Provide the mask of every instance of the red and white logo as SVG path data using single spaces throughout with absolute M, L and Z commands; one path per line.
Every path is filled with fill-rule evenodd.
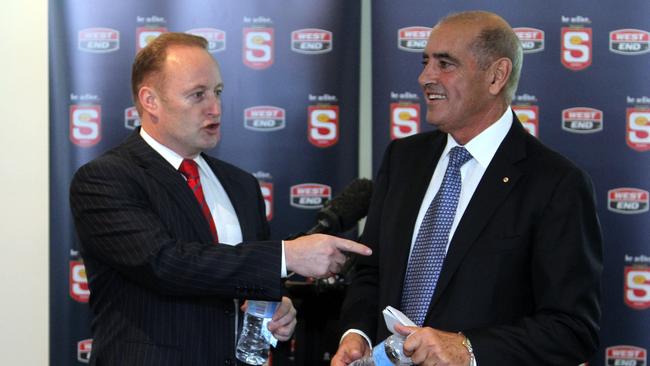
M 563 65 L 568 69 L 576 71 L 582 70 L 590 66 L 592 61 L 592 28 L 583 27 L 562 27 L 561 32 L 562 39 L 561 60 Z
M 513 29 L 520 41 L 522 46 L 523 53 L 532 53 L 539 52 L 544 50 L 545 42 L 545 36 L 544 31 L 535 28 L 525 27 L 519 27 Z
M 101 138 L 101 105 L 70 105 L 70 141 L 76 145 L 83 147 L 89 147 L 98 143 Z
M 253 69 L 264 69 L 269 67 L 273 64 L 274 58 L 274 28 L 269 28 L 256 27 L 254 28 L 243 28 L 243 35 L 244 40 L 243 51 L 243 63 L 247 66 Z
M 431 30 L 432 29 L 428 27 L 418 26 L 413 26 L 409 27 L 402 28 L 398 30 L 398 48 L 405 51 L 414 52 L 422 52 L 426 46 Z
M 78 34 L 78 47 L 80 51 L 95 53 L 105 53 L 119 50 L 118 49 L 120 44 L 119 31 L 108 28 L 85 28 L 87 29 L 80 30 Z
M 613 189 L 608 191 L 608 209 L 614 212 L 624 214 L 637 214 L 647 212 L 649 208 L 649 192 L 641 189 L 635 188 L 624 187 Z
M 75 301 L 83 303 L 87 303 L 90 295 L 85 267 L 82 261 L 78 260 L 71 260 L 69 265 L 70 267 L 69 279 L 70 285 L 70 295 Z
M 618 29 L 610 32 L 609 48 L 612 52 L 625 55 L 636 55 L 650 52 L 650 33 L 646 31 L 635 29 Z
M 628 146 L 635 150 L 643 152 L 650 150 L 650 109 L 632 108 L 627 108 L 626 112 L 627 116 L 626 131 L 626 142 Z
M 196 28 L 185 31 L 186 33 L 194 35 L 205 38 L 208 42 L 208 51 L 212 53 L 222 51 L 226 49 L 226 35 L 225 31 L 214 28 Z
M 401 103 L 390 103 L 390 110 L 391 114 L 390 121 L 390 136 L 391 140 L 404 138 L 416 134 L 420 132 L 420 103 L 399 102 Z
M 588 133 L 593 133 L 602 131 L 603 127 L 603 112 L 594 108 L 586 107 L 574 107 L 572 108 L 564 109 L 562 112 L 562 128 L 566 131 L 574 133 L 579 133 L 583 134 Z
M 259 180 L 259 184 L 265 204 L 265 209 L 266 217 L 267 221 L 271 221 L 273 217 L 273 183 Z
M 290 204 L 295 207 L 305 209 L 315 209 L 322 208 L 331 198 L 331 187 L 326 185 L 315 183 L 306 183 L 302 184 L 296 185 L 290 187 Z
M 624 300 L 626 305 L 635 310 L 644 310 L 650 308 L 650 267 L 646 266 L 626 266 L 624 270 L 625 284 L 624 293 Z
M 145 26 L 147 27 L 138 27 L 136 30 L 136 52 L 137 52 L 144 48 L 152 41 L 156 38 L 163 33 L 167 32 L 167 29 L 165 27 Z
M 132 106 L 130 107 L 125 109 L 124 114 L 124 118 L 125 128 L 132 130 L 136 128 L 141 125 L 140 118 L 138 113 L 136 107 Z
M 268 131 L 273 131 L 285 128 L 285 110 L 281 108 L 272 106 L 255 106 L 244 109 L 244 127 L 251 130 L 267 132 Z
M 312 105 L 308 107 L 308 139 L 311 144 L 320 148 L 326 148 L 335 145 L 339 139 L 339 105 Z
M 643 366 L 647 366 L 647 350 L 639 347 L 627 345 L 617 345 L 617 346 L 606 347 L 606 353 L 605 365 L 618 365 Z
M 291 32 L 291 50 L 295 52 L 306 54 L 318 54 L 330 52 L 333 47 L 333 39 L 332 32 L 320 29 L 309 28 L 307 29 L 302 29 Z
M 77 343 L 77 360 L 82 363 L 89 363 L 91 354 L 92 346 L 93 339 L 84 339 L 86 340 L 82 340 Z
M 523 126 L 532 136 L 539 137 L 539 110 L 537 105 L 513 105 L 512 108 L 520 122 L 521 122 Z

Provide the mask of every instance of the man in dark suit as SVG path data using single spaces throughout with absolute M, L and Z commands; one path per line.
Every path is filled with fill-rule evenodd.
M 75 175 L 70 190 L 70 201 L 91 291 L 90 304 L 94 314 L 92 326 L 94 338 L 91 365 L 234 365 L 239 299 L 261 299 L 281 302 L 267 328 L 280 340 L 287 340 L 295 328 L 296 312 L 290 300 L 283 296 L 281 277 L 291 270 L 305 276 L 325 277 L 339 271 L 346 259 L 343 250 L 368 254 L 369 249 L 357 243 L 324 235 L 312 235 L 289 241 L 270 241 L 263 200 L 256 179 L 240 169 L 202 153 L 216 145 L 220 137 L 221 95 L 223 84 L 218 65 L 206 49 L 207 43 L 203 38 L 181 33 L 168 33 L 160 36 L 138 54 L 133 66 L 132 85 L 133 95 L 143 126 L 119 146 L 79 169 Z
M 361 240 L 373 248 L 373 255 L 359 260 L 343 306 L 342 318 L 347 327 L 331 365 L 342 366 L 370 353 L 370 341 L 379 342 L 390 335 L 381 315 L 382 309 L 389 305 L 403 310 L 414 321 L 420 313 L 408 310 L 412 301 L 433 284 L 433 292 L 425 300 L 418 327 L 395 326 L 395 331 L 408 336 L 402 349 L 418 365 L 576 365 L 589 359 L 598 346 L 600 284 L 602 268 L 602 241 L 590 179 L 572 163 L 527 134 L 509 107 L 517 85 L 522 62 L 521 46 L 511 27 L 501 18 L 491 13 L 475 11 L 449 15 L 433 28 L 423 55 L 423 70 L 419 78 L 427 106 L 427 121 L 438 127 L 437 131 L 394 141 L 388 147 L 378 173 L 368 218 Z M 441 257 L 436 254 L 419 263 L 420 242 L 439 227 L 428 227 L 424 222 L 449 222 L 449 228 L 443 235 Z M 450 202 L 440 191 L 448 192 L 447 174 L 461 177 L 455 204 L 440 211 L 434 202 Z M 467 162 L 456 163 L 453 150 L 468 152 Z M 420 292 L 407 290 L 419 278 L 425 278 Z M 447 217 L 428 220 L 430 210 Z M 430 273 L 418 273 L 419 268 L 432 268 Z

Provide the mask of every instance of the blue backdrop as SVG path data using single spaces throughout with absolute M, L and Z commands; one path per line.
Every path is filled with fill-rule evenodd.
M 74 365 L 87 362 L 91 345 L 87 302 L 88 290 L 83 265 L 77 251 L 68 202 L 68 188 L 72 174 L 81 165 L 122 140 L 139 124 L 130 96 L 130 66 L 137 50 L 162 31 L 181 31 L 201 34 L 210 41 L 211 50 L 221 65 L 225 86 L 222 143 L 211 153 L 256 175 L 263 187 L 274 238 L 280 238 L 312 226 L 316 209 L 357 175 L 359 26 L 360 1 L 338 0 L 229 1 L 221 0 L 111 2 L 104 0 L 50 1 L 51 285 L 51 365 Z M 372 3 L 373 123 L 373 164 L 376 168 L 388 141 L 429 129 L 422 116 L 426 110 L 416 81 L 429 28 L 441 17 L 454 10 L 485 9 L 501 14 L 517 31 L 526 51 L 521 82 L 513 106 L 524 125 L 546 144 L 570 158 L 589 173 L 595 182 L 599 211 L 605 238 L 605 269 L 603 287 L 602 345 L 590 365 L 613 365 L 619 362 L 645 366 L 650 343 L 650 252 L 649 204 L 650 176 L 650 3 L 644 0 L 590 2 L 585 0 L 539 2 L 530 0 L 500 2 L 435 0 L 376 0 Z
M 590 365 L 647 365 L 647 351 L 650 346 L 650 225 L 648 209 L 648 191 L 650 187 L 650 12 L 650 3 L 641 0 L 592 2 L 583 0 L 563 1 L 537 1 L 527 0 L 492 2 L 472 0 L 407 0 L 399 1 L 375 0 L 372 7 L 373 96 L 373 166 L 377 169 L 384 149 L 390 140 L 431 129 L 423 117 L 426 111 L 417 81 L 421 68 L 421 56 L 430 28 L 442 17 L 451 12 L 475 9 L 489 10 L 501 14 L 516 30 L 525 50 L 522 77 L 513 106 L 525 127 L 546 144 L 571 159 L 588 172 L 595 182 L 598 208 L 605 239 L 605 265 L 603 288 L 601 347 Z
M 219 62 L 224 80 L 222 141 L 210 154 L 235 164 L 255 175 L 260 181 L 265 198 L 273 237 L 280 239 L 315 225 L 316 210 L 358 175 L 358 123 L 360 2 L 341 0 L 300 0 L 276 2 L 257 0 L 232 2 L 224 0 L 149 1 L 67 0 L 50 2 L 50 121 L 51 163 L 51 325 L 50 364 L 55 365 L 75 365 L 88 362 L 92 343 L 89 325 L 91 317 L 87 304 L 89 292 L 82 260 L 79 256 L 68 201 L 68 188 L 74 170 L 127 137 L 139 123 L 130 94 L 131 64 L 137 51 L 162 32 L 177 31 L 203 35 L 210 43 L 210 50 Z

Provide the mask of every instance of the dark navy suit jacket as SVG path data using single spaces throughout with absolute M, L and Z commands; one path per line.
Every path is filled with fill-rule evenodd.
M 591 181 L 585 174 L 566 159 L 546 147 L 526 132 L 516 118 L 483 176 L 462 217 L 452 239 L 424 325 L 451 332 L 463 331 L 470 340 L 480 366 L 503 365 L 576 365 L 587 360 L 598 346 L 600 311 L 600 281 L 602 269 L 602 239 L 594 202 Z M 389 335 L 380 311 L 388 305 L 399 308 L 413 231 L 420 206 L 434 170 L 447 141 L 447 134 L 437 131 L 393 141 L 387 149 L 375 183 L 371 206 L 361 241 L 373 249 L 372 257 L 360 258 L 344 303 L 342 318 L 346 328 L 361 329 L 378 343 Z

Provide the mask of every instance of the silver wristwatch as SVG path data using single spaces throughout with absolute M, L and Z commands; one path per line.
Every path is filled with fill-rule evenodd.
M 473 348 L 471 343 L 469 339 L 462 332 L 458 332 L 458 334 L 462 336 L 463 338 L 462 344 L 466 349 L 468 352 L 470 357 L 470 361 L 469 366 L 476 366 L 476 360 L 473 352 Z

